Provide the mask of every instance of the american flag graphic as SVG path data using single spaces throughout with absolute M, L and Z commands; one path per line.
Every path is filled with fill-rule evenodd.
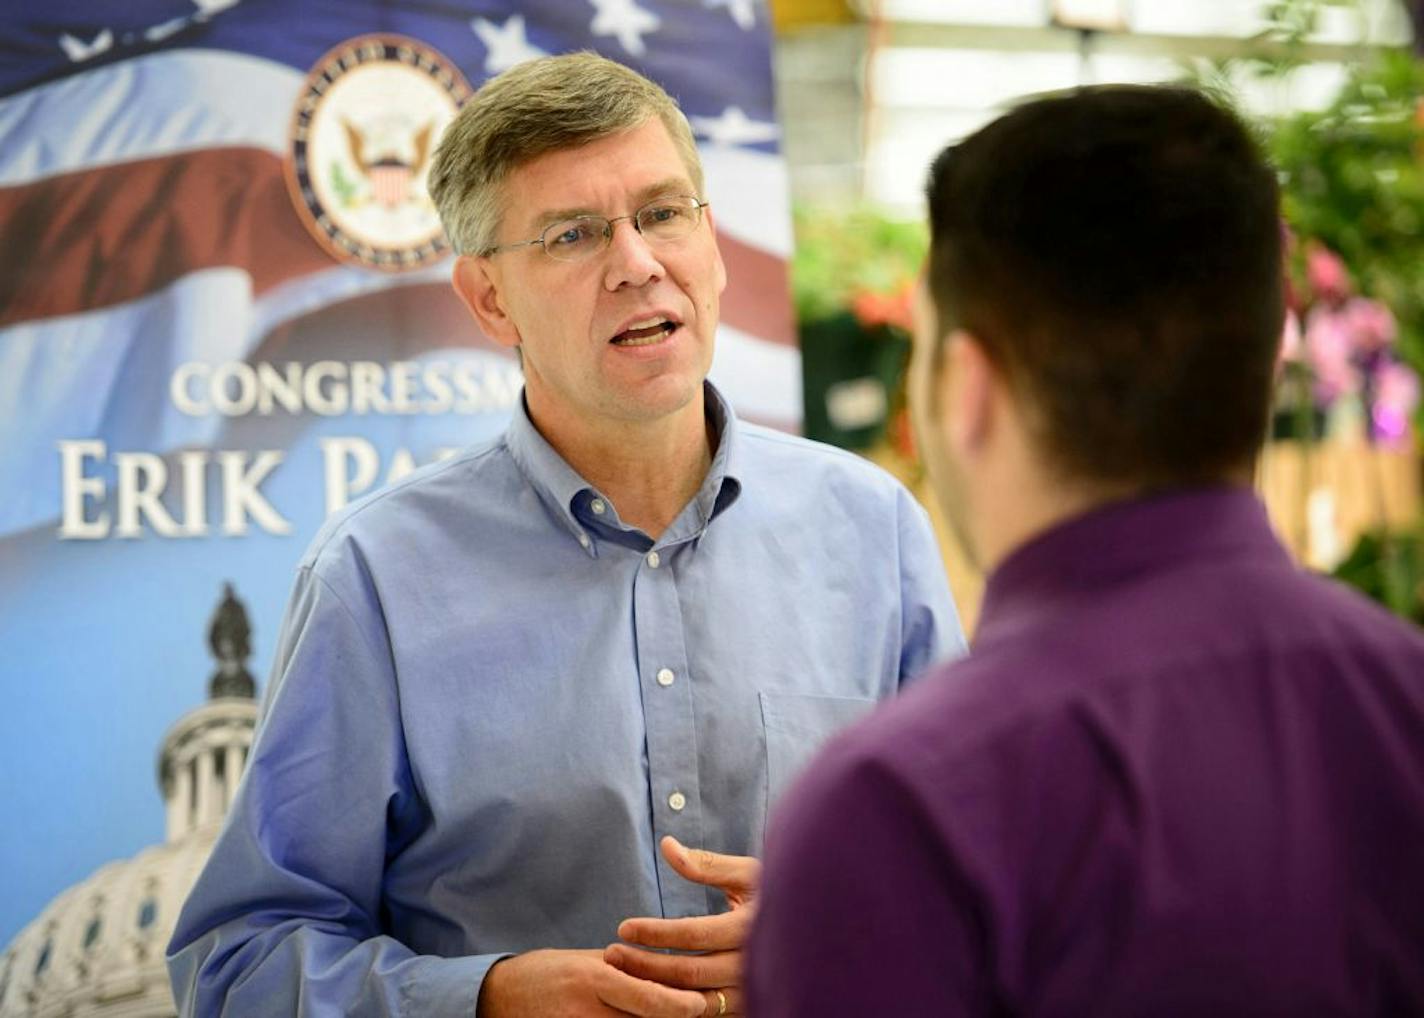
M 321 356 L 393 358 L 436 347 L 487 348 L 447 286 L 448 265 L 395 276 L 340 264 L 305 231 L 282 183 L 294 104 L 314 63 L 341 41 L 369 32 L 400 33 L 436 46 L 474 84 L 525 59 L 547 53 L 593 48 L 654 78 L 679 100 L 698 136 L 730 277 L 713 376 L 745 417 L 791 430 L 800 427 L 801 381 L 786 284 L 791 240 L 785 181 L 773 106 L 768 15 L 762 0 L 467 0 L 438 5 L 382 0 L 271 3 L 260 0 L 141 0 L 123 4 L 59 1 L 6 5 L 0 16 L 0 394 L 0 523 L 0 536 L 52 524 L 59 511 L 56 441 L 88 436 L 159 453 L 232 441 L 232 425 L 172 413 L 166 389 L 173 368 L 188 359 L 287 361 L 321 349 Z M 372 182 L 380 202 L 403 199 L 401 173 L 382 170 Z M 368 328 L 338 337 L 356 309 Z
M 517 392 L 516 362 L 484 338 L 449 287 L 450 261 L 413 259 L 392 272 L 353 263 L 318 240 L 292 192 L 295 108 L 322 56 L 357 36 L 405 36 L 442 54 L 472 85 L 535 55 L 591 48 L 659 80 L 681 104 L 697 133 L 729 278 L 712 375 L 745 418 L 796 431 L 801 423 L 801 373 L 786 286 L 791 224 L 772 95 L 770 21 L 763 0 L 75 0 L 22 0 L 0 5 L 0 645 L 6 647 L 0 732 L 8 812 L 26 822 L 0 825 L 0 946 L 57 894 L 105 862 L 161 840 L 163 806 L 153 784 L 153 754 L 166 727 L 201 700 L 213 665 L 202 638 L 216 598 L 229 581 L 252 614 L 253 674 L 265 679 L 294 565 L 330 507 L 322 498 L 333 479 L 370 490 L 404 466 L 499 433 L 514 396 L 486 413 L 363 413 L 358 375 L 393 365 L 477 367 L 492 391 Z M 312 381 L 334 364 L 350 368 L 351 405 L 332 417 L 309 411 L 323 385 L 309 386 L 303 412 L 190 413 L 174 398 L 173 381 L 190 364 L 249 366 Z M 396 219 L 412 206 L 398 175 L 374 184 L 348 167 L 339 180 L 324 166 L 320 179 L 370 214 Z M 162 508 L 148 484 L 166 470 L 162 506 L 184 525 L 175 534 L 127 533 L 121 483 L 126 468 L 135 499 Z M 290 527 L 262 526 L 219 458 L 232 456 Z M 418 144 L 405 128 L 387 145 L 373 127 L 362 150 L 374 167 L 389 153 L 414 165 Z M 82 486 L 66 485 L 60 443 L 106 449 L 85 466 Z M 104 540 L 63 539 L 64 506 L 105 526 Z M 247 530 L 223 532 L 231 509 Z M 237 387 L 206 399 L 242 400 Z

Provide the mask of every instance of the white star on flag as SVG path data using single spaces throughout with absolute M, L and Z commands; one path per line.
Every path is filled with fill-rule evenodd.
M 643 56 L 647 50 L 642 35 L 656 30 L 660 24 L 660 18 L 652 12 L 637 6 L 634 0 L 589 0 L 597 11 L 589 29 L 596 36 L 615 36 L 627 51 L 636 56 Z
M 68 58 L 73 62 L 81 62 L 92 58 L 107 51 L 113 46 L 114 38 L 112 31 L 106 28 L 102 31 L 89 43 L 85 43 L 78 38 L 68 33 L 61 35 L 58 42 Z
M 488 19 L 478 17 L 471 19 L 470 26 L 484 44 L 487 51 L 484 68 L 489 75 L 496 75 L 526 61 L 548 55 L 545 51 L 531 44 L 527 39 L 524 15 L 515 14 L 509 17 L 502 28 Z
M 750 30 L 755 27 L 756 21 L 755 6 L 756 0 L 704 0 L 705 7 L 709 8 L 726 7 L 738 26 L 744 30 Z
M 144 30 L 144 38 L 150 42 L 159 42 L 189 26 L 193 22 L 192 18 L 186 16 L 167 21 Z
M 776 123 L 751 120 L 738 106 L 726 108 L 719 118 L 693 116 L 689 118 L 694 131 L 714 145 L 728 146 L 756 144 L 777 139 L 780 135 L 780 128 Z

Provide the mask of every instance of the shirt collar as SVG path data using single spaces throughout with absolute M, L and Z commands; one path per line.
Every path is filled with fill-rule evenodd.
M 590 502 L 602 495 L 569 465 L 532 423 L 522 394 L 505 433 L 504 442 L 514 461 L 563 526 L 592 555 L 597 554 L 587 526 L 579 519 Z M 741 493 L 740 464 L 736 438 L 737 418 L 729 403 L 711 382 L 704 381 L 705 407 L 717 444 L 706 478 L 690 504 L 657 543 L 662 546 L 697 536 L 710 522 L 734 503 Z
M 1290 560 L 1271 529 L 1264 507 L 1251 489 L 1240 487 L 1215 487 L 1166 492 L 1107 504 L 1049 529 L 1012 552 L 987 579 L 977 643 L 1004 638 L 1039 617 L 1040 612 L 1057 601 L 1184 560 L 1261 558 L 1289 566 Z
M 717 445 L 705 480 L 694 499 L 696 530 L 700 533 L 710 522 L 733 504 L 740 495 L 742 486 L 740 449 L 737 433 L 738 422 L 732 406 L 711 382 L 704 382 L 705 403 L 708 418 Z

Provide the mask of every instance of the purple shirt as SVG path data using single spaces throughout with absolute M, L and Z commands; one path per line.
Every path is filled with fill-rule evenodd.
M 748 988 L 751 1018 L 992 1014 L 1059 1015 L 1343 1015 L 1424 1013 L 1424 634 L 1335 583 L 1299 572 L 1273 537 L 1260 503 L 1244 489 L 1212 489 L 1115 504 L 1058 527 L 1015 551 L 990 578 L 974 651 L 835 740 L 782 802 L 769 834 L 763 895 L 749 949 Z

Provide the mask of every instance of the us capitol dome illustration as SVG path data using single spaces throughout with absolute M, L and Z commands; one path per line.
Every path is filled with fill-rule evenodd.
M 257 711 L 255 682 L 244 664 L 250 653 L 250 626 L 242 604 L 227 584 L 208 631 L 208 643 L 219 665 L 208 683 L 208 701 L 180 718 L 164 736 L 158 756 L 158 784 L 166 806 L 166 840 L 132 857 L 106 864 L 82 882 L 62 892 L 9 944 L 0 960 L 0 1018 L 174 1018 L 176 1012 L 163 956 L 181 906 L 206 860 L 237 787 L 252 742 Z

